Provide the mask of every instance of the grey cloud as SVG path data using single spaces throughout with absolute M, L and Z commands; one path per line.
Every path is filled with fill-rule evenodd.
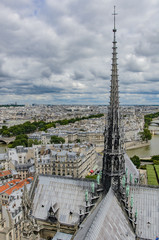
M 84 78 L 84 74 L 83 74 L 79 72 L 75 71 L 73 77 L 74 81 L 75 80 L 83 79 Z
M 6 88 L 8 89 L 3 88 L 0 90 L 1 94 L 7 93 L 19 95 L 32 95 L 45 94 L 49 93 L 47 94 L 54 93 L 60 93 L 63 89 L 52 87 L 47 87 L 49 88 L 42 86 L 36 86 L 22 85 L 24 86 L 20 85 L 22 86 L 16 86 L 16 88 Z
M 71 102 L 83 102 L 97 103 L 106 104 L 105 94 L 109 91 L 108 87 L 111 73 L 112 32 L 113 24 L 112 13 L 114 4 L 109 0 L 105 1 L 89 0 L 88 1 L 80 0 L 75 1 L 69 0 L 44 0 L 35 1 L 27 0 L 18 0 L 14 3 L 9 0 L 2 0 L 0 4 L 0 29 L 1 33 L 0 44 L 0 78 L 3 97 L 2 102 L 7 101 L 7 94 L 12 93 L 12 97 L 23 95 L 23 101 L 28 101 L 28 96 L 32 94 L 32 102 L 34 97 L 38 96 L 39 102 L 44 100 L 40 96 L 45 94 L 50 96 L 50 104 L 58 102 L 62 103 Z M 146 103 L 146 94 L 152 95 L 151 99 L 154 103 L 153 94 L 158 102 L 157 91 L 154 89 L 153 82 L 157 83 L 158 69 L 159 60 L 158 56 L 159 46 L 159 40 L 158 32 L 154 23 L 158 22 L 159 3 L 156 1 L 140 0 L 128 1 L 122 0 L 117 5 L 118 16 L 117 17 L 117 35 L 119 58 L 119 80 L 122 102 L 126 99 L 125 94 L 131 94 L 130 103 L 138 102 L 133 95 L 137 94 Z M 69 95 L 73 96 L 73 99 L 65 100 Z M 114 0 L 115 5 L 118 1 Z
M 147 78 L 147 81 L 150 82 L 158 82 L 159 84 L 159 77 L 153 77 L 151 78 Z
M 142 67 L 138 66 L 135 62 L 131 62 L 130 64 L 129 62 L 125 68 L 126 71 L 135 72 L 143 72 L 143 71 Z

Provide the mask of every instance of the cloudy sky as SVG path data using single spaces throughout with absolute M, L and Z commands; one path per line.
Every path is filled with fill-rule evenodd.
M 58 104 L 108 104 L 109 100 L 109 94 L 111 67 L 113 28 L 113 7 L 115 4 L 118 13 L 116 26 L 117 26 L 118 55 L 120 90 L 120 100 L 121 104 L 159 104 L 159 0 L 65 0 L 0 0 L 0 104 L 12 103 L 17 102 L 18 104 L 31 103 Z

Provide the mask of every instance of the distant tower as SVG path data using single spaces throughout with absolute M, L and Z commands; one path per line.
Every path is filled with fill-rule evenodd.
M 124 148 L 123 133 L 121 125 L 121 120 L 119 106 L 119 98 L 118 79 L 117 56 L 116 37 L 115 16 L 117 15 L 115 11 L 115 5 L 114 8 L 114 27 L 113 31 L 114 35 L 113 43 L 112 64 L 111 87 L 110 94 L 110 103 L 108 109 L 107 126 L 106 124 L 104 135 L 105 139 L 104 140 L 104 145 L 103 168 L 103 173 L 102 177 L 103 185 L 105 190 L 108 191 L 111 186 L 115 191 L 118 191 L 120 187 L 120 181 L 122 176 L 125 172 Z

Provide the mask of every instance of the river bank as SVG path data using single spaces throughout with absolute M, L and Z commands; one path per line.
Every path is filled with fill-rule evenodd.
M 135 155 L 139 156 L 141 158 L 146 158 L 150 157 L 154 155 L 159 155 L 159 135 L 154 135 L 150 141 L 149 141 L 148 145 L 143 146 L 142 144 L 142 146 L 129 149 L 126 149 L 126 151 L 129 157 L 131 157 Z
M 133 141 L 135 142 L 126 143 L 125 146 L 126 150 L 135 149 L 143 147 L 151 145 L 150 144 L 149 140 L 148 142 L 147 142 Z

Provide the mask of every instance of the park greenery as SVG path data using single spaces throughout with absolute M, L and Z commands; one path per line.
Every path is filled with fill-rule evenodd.
M 140 158 L 138 156 L 134 155 L 134 156 L 130 158 L 131 160 L 138 169 L 140 166 Z
M 36 139 L 35 140 L 29 139 L 28 140 L 28 136 L 26 134 L 22 134 L 15 137 L 17 138 L 12 142 L 14 143 L 10 143 L 8 146 L 8 147 L 12 148 L 16 148 L 14 147 L 18 146 L 31 147 L 33 144 L 36 145 L 40 144 L 41 142 Z
M 91 180 L 96 180 L 97 178 L 97 174 L 95 175 L 88 175 L 84 178 Z
M 159 165 L 159 155 L 155 155 L 151 157 L 151 162 L 152 160 L 154 165 Z
M 141 169 L 143 169 L 147 171 L 147 181 L 148 185 L 158 185 L 159 181 L 159 155 L 155 155 L 150 158 L 152 159 L 141 159 L 142 162 L 145 162 L 145 165 L 141 165 L 140 168 Z M 151 164 L 146 164 L 147 160 L 149 162 L 151 162 Z
M 154 165 L 157 176 L 159 182 L 159 165 Z
M 147 165 L 146 167 L 147 173 L 147 177 L 148 185 L 158 185 L 158 182 L 155 170 L 154 165 Z
M 2 126 L 2 129 L 0 129 L 0 134 L 4 137 L 9 137 L 16 136 L 24 134 L 28 134 L 32 133 L 36 131 L 47 131 L 47 129 L 54 127 L 54 128 L 58 125 L 66 125 L 71 123 L 75 123 L 76 122 L 82 120 L 94 118 L 99 118 L 105 115 L 103 114 L 95 114 L 97 115 L 92 115 L 84 117 L 78 118 L 67 119 L 59 120 L 51 122 L 37 121 L 32 122 L 32 123 L 28 121 L 22 124 L 12 126 L 8 128 L 7 126 Z

